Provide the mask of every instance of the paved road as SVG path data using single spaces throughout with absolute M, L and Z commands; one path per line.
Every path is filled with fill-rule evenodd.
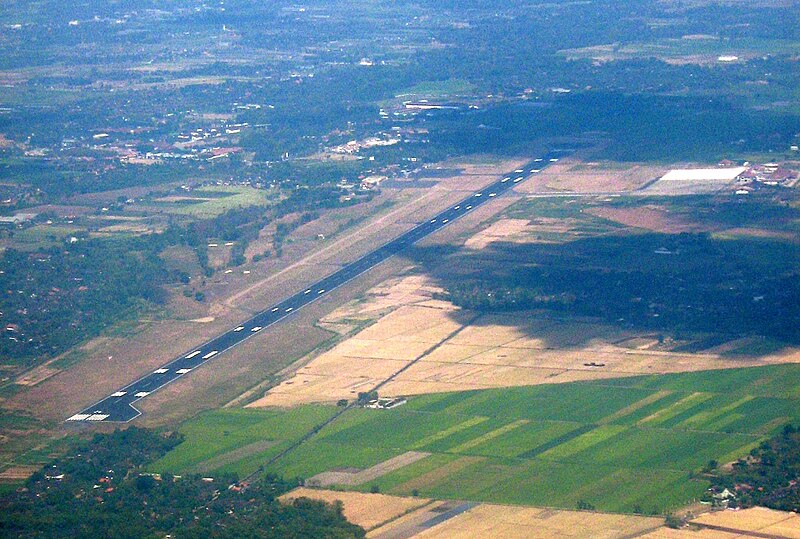
M 569 153 L 565 151 L 551 151 L 543 156 L 532 160 L 523 167 L 506 175 L 501 179 L 468 197 L 415 227 L 301 291 L 259 313 L 240 325 L 177 358 L 67 419 L 70 422 L 128 422 L 142 414 L 132 404 L 204 364 L 264 329 L 290 316 L 298 310 L 358 276 L 497 196 Z

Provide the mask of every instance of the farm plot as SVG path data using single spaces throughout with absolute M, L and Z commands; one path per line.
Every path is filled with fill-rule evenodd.
M 609 539 L 638 536 L 639 534 L 660 526 L 662 519 L 624 515 L 615 515 L 570 511 L 566 511 L 488 504 L 481 504 L 459 515 L 414 536 L 420 539 L 450 539 L 476 537 L 525 537 L 530 539 L 569 538 L 591 537 L 601 539 Z
M 272 410 L 257 410 L 223 409 L 205 413 L 185 424 L 181 431 L 186 440 L 161 459 L 150 465 L 153 472 L 169 472 L 177 474 L 194 473 L 231 472 L 244 476 L 254 471 L 269 457 L 276 454 L 316 425 L 321 423 L 335 413 L 335 409 L 317 406 L 307 406 L 288 413 L 279 413 Z
M 343 513 L 348 520 L 368 530 L 429 503 L 428 499 L 390 496 L 381 494 L 369 494 L 357 492 L 346 492 L 304 488 L 300 487 L 280 497 L 280 501 L 290 501 L 302 497 L 333 503 L 339 500 L 343 505 Z
M 629 331 L 591 320 L 550 318 L 532 313 L 518 313 L 476 316 L 468 311 L 460 311 L 450 304 L 407 293 L 414 303 L 402 306 L 380 318 L 373 324 L 313 360 L 250 406 L 290 406 L 307 403 L 331 403 L 341 399 L 353 400 L 359 392 L 367 391 L 388 379 L 380 391 L 383 396 L 403 396 L 446 392 L 617 378 L 621 376 L 743 367 L 800 360 L 797 350 L 780 351 L 759 358 L 712 353 L 681 352 L 662 349 L 655 338 L 647 339 Z M 376 312 L 365 305 L 354 317 Z
M 412 398 L 406 406 L 392 410 L 352 409 L 296 450 L 277 461 L 265 471 L 291 476 L 310 477 L 321 472 L 341 470 L 355 473 L 408 452 L 429 453 L 350 488 L 400 495 L 418 494 L 432 498 L 573 508 L 581 501 L 606 511 L 660 513 L 697 500 L 708 485 L 704 478 L 688 478 L 712 459 L 727 463 L 742 456 L 784 424 L 800 420 L 800 393 L 791 381 L 800 376 L 800 365 L 782 365 L 757 368 L 667 375 L 429 395 Z
M 784 512 L 761 507 L 754 507 L 746 510 L 734 512 L 724 511 L 705 514 L 693 520 L 692 523 L 702 526 L 713 526 L 726 531 L 759 534 L 759 536 L 773 536 L 791 538 L 800 538 L 800 517 L 795 513 Z
M 344 515 L 352 522 L 365 528 L 371 538 L 405 537 L 447 539 L 478 537 L 520 537 L 549 539 L 553 537 L 574 538 L 590 536 L 603 539 L 612 539 L 635 536 L 659 528 L 663 525 L 663 518 L 607 514 L 534 508 L 509 505 L 477 504 L 465 511 L 446 516 L 449 509 L 462 506 L 461 502 L 440 502 L 418 497 L 400 497 L 381 494 L 310 489 L 300 487 L 281 497 L 282 502 L 302 497 L 333 503 L 338 501 L 342 502 Z

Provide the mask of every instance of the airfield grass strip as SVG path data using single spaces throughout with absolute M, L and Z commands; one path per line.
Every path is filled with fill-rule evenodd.
M 552 440 L 519 455 L 518 458 L 527 459 L 533 458 L 561 444 L 569 441 L 594 429 L 598 425 L 592 424 L 585 424 Z

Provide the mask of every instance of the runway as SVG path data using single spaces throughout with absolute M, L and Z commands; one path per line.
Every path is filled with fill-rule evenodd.
M 565 150 L 554 150 L 532 160 L 522 167 L 505 175 L 496 182 L 474 193 L 394 239 L 384 244 L 308 287 L 257 314 L 248 320 L 199 347 L 188 352 L 115 392 L 82 411 L 68 418 L 67 422 L 128 422 L 142 414 L 133 405 L 162 387 L 217 358 L 233 347 L 269 327 L 291 316 L 306 305 L 315 301 L 419 241 L 507 191 L 570 152 Z

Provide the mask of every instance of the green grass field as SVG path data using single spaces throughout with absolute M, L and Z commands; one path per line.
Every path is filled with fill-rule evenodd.
M 431 452 L 431 456 L 355 488 L 366 491 L 376 486 L 384 493 L 517 504 L 574 508 L 580 500 L 606 511 L 663 513 L 699 498 L 709 484 L 700 477 L 693 477 L 711 458 L 726 463 L 747 454 L 749 450 L 787 423 L 800 421 L 800 364 L 765 367 L 442 394 L 414 397 L 404 406 L 390 411 L 351 409 L 308 441 L 264 470 L 290 477 L 307 477 L 339 467 L 366 468 L 409 450 Z M 221 410 L 203 415 L 182 427 L 188 441 L 153 465 L 155 470 L 181 473 L 214 456 L 261 439 L 277 440 L 268 450 L 226 466 L 225 471 L 249 472 L 311 426 L 336 412 L 334 407 L 306 406 L 284 411 Z
M 14 232 L 13 241 L 16 248 L 23 250 L 34 250 L 58 245 L 68 237 L 84 231 L 85 229 L 76 226 L 39 224 L 31 227 L 20 230 Z
M 255 471 L 264 462 L 299 438 L 314 426 L 329 418 L 336 411 L 333 407 L 307 406 L 288 411 L 237 409 L 223 409 L 204 413 L 188 422 L 180 429 L 186 439 L 179 447 L 151 465 L 151 469 L 158 472 L 167 471 L 183 474 L 205 470 L 204 464 L 245 446 L 255 447 L 256 442 L 270 441 L 275 442 L 222 467 L 218 471 L 236 473 L 242 477 Z
M 475 85 L 467 81 L 460 79 L 446 79 L 448 80 L 430 81 L 425 81 L 400 91 L 396 96 L 397 98 L 410 99 L 443 99 L 459 95 L 469 95 L 475 91 Z
M 278 193 L 244 186 L 206 186 L 190 193 L 187 200 L 180 202 L 152 202 L 153 206 L 172 214 L 187 215 L 199 218 L 206 218 L 215 217 L 231 209 L 255 206 L 266 206 L 278 201 Z
M 394 98 L 384 100 L 378 103 L 383 107 L 391 107 L 400 105 L 404 102 L 412 101 L 429 100 L 438 102 L 445 101 L 454 100 L 461 96 L 470 96 L 474 94 L 476 90 L 476 85 L 465 80 L 451 78 L 451 79 L 432 81 L 423 81 L 413 86 L 402 89 L 397 91 Z

